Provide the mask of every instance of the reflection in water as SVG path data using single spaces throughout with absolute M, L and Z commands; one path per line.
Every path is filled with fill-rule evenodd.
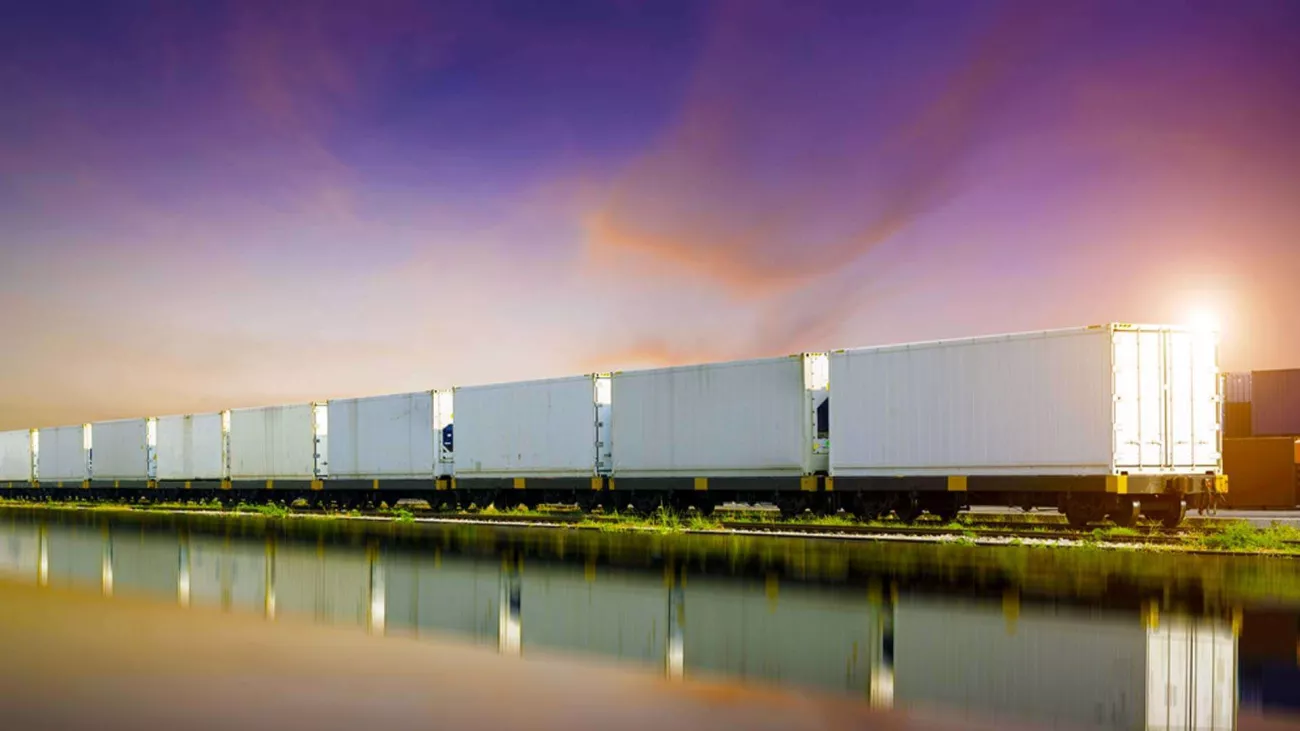
M 1292 704 L 1295 691 L 1262 688 L 1265 677 L 1296 678 L 1295 610 L 1273 623 L 1290 631 L 1290 660 L 1239 658 L 1238 635 L 1252 600 L 1238 595 L 1263 564 L 1215 564 L 1198 578 L 1181 569 L 1165 580 L 1094 564 L 1088 576 L 1079 568 L 1056 585 L 1014 566 L 995 571 L 985 562 L 994 550 L 924 554 L 883 545 L 712 542 L 506 531 L 479 528 L 370 526 L 368 534 L 330 524 L 251 522 L 18 511 L 0 514 L 0 574 L 45 586 L 85 588 L 112 595 L 146 596 L 181 604 L 363 628 L 373 634 L 457 638 L 513 655 L 537 651 L 596 655 L 653 669 L 673 680 L 720 677 L 811 688 L 854 696 L 879 707 L 941 707 L 967 712 L 974 718 L 1023 720 L 1054 728 L 1157 729 L 1233 729 L 1240 697 L 1263 708 Z M 1249 688 L 1238 690 L 1238 667 L 1252 671 Z M 1250 640 L 1275 655 L 1275 641 L 1266 636 Z M 1017 566 L 1036 554 L 1022 552 L 1008 562 Z M 1286 594 L 1274 585 L 1265 594 Z

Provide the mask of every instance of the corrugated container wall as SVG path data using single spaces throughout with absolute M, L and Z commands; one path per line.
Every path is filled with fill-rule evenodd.
M 830 355 L 831 474 L 845 476 L 936 475 L 1096 475 L 1124 471 L 1135 473 L 1210 472 L 1219 468 L 1217 338 L 1178 329 L 1150 326 L 1107 326 L 841 351 Z
M 44 483 L 67 481 L 83 481 L 89 479 L 88 435 L 85 426 L 66 426 L 39 430 L 36 437 L 37 469 L 37 478 Z
M 153 479 L 155 465 L 153 448 L 156 424 L 149 419 L 129 419 L 95 423 L 90 426 L 92 453 L 91 478 L 97 480 L 121 480 L 144 481 Z
M 1230 507 L 1240 509 L 1263 508 L 1294 508 L 1300 495 L 1300 437 L 1256 437 L 1224 440 L 1224 473 L 1229 477 L 1229 491 L 1225 499 Z
M 1226 403 L 1249 404 L 1252 399 L 1252 374 L 1247 372 L 1224 373 L 1224 399 Z
M 330 429 L 329 450 L 330 477 L 338 479 L 433 479 L 437 457 L 435 442 L 439 436 L 435 434 L 433 422 L 433 393 L 427 391 L 365 398 L 331 400 L 328 404 Z
M 31 480 L 33 464 L 31 446 L 32 435 L 30 430 L 0 432 L 0 481 L 7 482 L 23 482 Z
M 457 479 L 520 477 L 591 477 L 597 473 L 598 409 L 596 394 L 599 379 L 592 375 L 556 379 L 459 388 L 455 388 L 455 463 Z
M 818 449 L 815 391 L 825 398 L 825 355 L 795 356 L 615 373 L 612 378 L 613 470 L 617 478 L 658 477 L 797 476 L 827 469 L 826 449 Z
M 222 413 L 201 414 L 160 417 L 157 423 L 157 479 L 171 481 L 216 481 L 226 478 L 225 436 Z
M 1224 404 L 1223 434 L 1225 438 L 1245 438 L 1253 436 L 1253 426 L 1252 405 L 1248 403 L 1240 403 L 1228 402 Z
M 316 404 L 293 405 L 235 410 L 230 411 L 229 454 L 230 476 L 232 480 L 313 480 L 324 465 L 324 455 L 318 452 L 318 421 Z
M 1253 432 L 1253 436 L 1300 436 L 1300 369 L 1253 371 L 1251 387 Z

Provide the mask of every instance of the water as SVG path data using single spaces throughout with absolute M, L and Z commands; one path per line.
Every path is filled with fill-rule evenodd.
M 455 525 L 299 520 L 14 509 L 0 511 L 0 577 L 31 584 L 262 617 L 280 627 L 306 622 L 353 628 L 358 634 L 432 643 L 449 639 L 503 655 L 558 655 L 626 665 L 682 683 L 721 679 L 830 695 L 876 708 L 935 708 L 969 719 L 1004 719 L 1049 728 L 1149 729 L 1235 729 L 1251 718 L 1289 723 L 1300 708 L 1300 564 L 1292 560 L 830 540 L 788 540 L 765 537 L 672 536 Z

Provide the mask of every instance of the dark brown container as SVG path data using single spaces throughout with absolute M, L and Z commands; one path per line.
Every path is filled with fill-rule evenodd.
M 1227 506 L 1240 509 L 1261 508 L 1296 508 L 1300 479 L 1300 439 L 1292 437 L 1254 437 L 1250 438 L 1224 440 L 1223 459 L 1224 471 L 1228 478 Z
M 1300 369 L 1253 371 L 1251 379 L 1252 436 L 1300 436 Z
M 1248 403 L 1229 402 L 1224 404 L 1224 422 L 1223 433 L 1225 438 L 1245 438 L 1253 436 L 1252 415 L 1252 405 Z

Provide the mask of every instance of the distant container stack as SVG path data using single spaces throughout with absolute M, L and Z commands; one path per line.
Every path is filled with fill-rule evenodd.
M 1300 436 L 1300 368 L 1295 369 L 1252 371 L 1249 398 L 1251 407 L 1252 436 L 1265 437 Z
M 1289 509 L 1297 506 L 1300 495 L 1300 437 L 1254 437 L 1224 440 L 1223 459 L 1224 472 L 1229 476 L 1230 486 L 1226 501 L 1229 507 L 1240 509 L 1278 508 Z
M 1223 432 L 1225 438 L 1245 438 L 1253 435 L 1252 424 L 1252 375 L 1249 371 L 1224 374 L 1224 415 Z
M 1224 374 L 1224 430 L 1223 469 L 1229 480 L 1228 506 L 1235 508 L 1293 508 L 1300 504 L 1300 368 Z

